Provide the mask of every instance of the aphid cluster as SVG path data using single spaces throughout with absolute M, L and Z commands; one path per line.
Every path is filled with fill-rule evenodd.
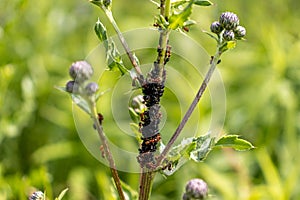
M 143 97 L 144 99 L 145 105 L 149 108 L 154 105 L 157 104 L 159 104 L 160 99 L 163 94 L 164 90 L 164 85 L 157 83 L 148 83 L 144 85 L 143 84 L 142 91 L 144 95 Z
M 141 166 L 145 166 L 148 168 L 155 168 L 155 162 L 154 153 L 157 149 L 157 145 L 161 139 L 161 136 L 159 132 L 159 125 L 161 117 L 160 108 L 160 99 L 164 92 L 165 71 L 163 69 L 162 80 L 159 78 L 161 59 L 163 59 L 163 65 L 166 65 L 170 58 L 171 54 L 171 46 L 167 45 L 165 50 L 165 54 L 163 56 L 163 49 L 159 46 L 157 47 L 158 57 L 154 64 L 154 68 L 149 75 L 150 77 L 147 81 L 142 87 L 143 98 L 143 102 L 146 107 L 146 110 L 140 114 L 140 120 L 139 127 L 142 134 L 142 143 L 139 149 L 140 154 L 137 159 Z
M 166 52 L 164 60 L 164 65 L 166 65 L 166 63 L 170 60 L 171 54 L 171 46 L 169 45 L 167 45 Z
M 142 165 L 146 164 L 155 163 L 153 154 L 157 149 L 157 143 L 161 140 L 161 136 L 159 132 L 159 126 L 161 115 L 159 111 L 160 107 L 159 103 L 164 91 L 164 85 L 157 83 L 147 83 L 142 86 L 143 98 L 143 103 L 147 106 L 147 110 L 140 114 L 141 123 L 139 123 L 140 131 L 142 134 L 142 143 L 139 149 L 140 154 L 138 158 L 139 163 Z

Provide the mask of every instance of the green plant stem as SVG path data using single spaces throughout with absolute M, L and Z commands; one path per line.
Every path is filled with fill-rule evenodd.
M 170 14 L 171 4 L 171 0 L 166 0 L 165 5 L 164 15 L 166 19 L 167 21 L 168 19 Z
M 99 122 L 98 117 L 98 113 L 96 108 L 96 104 L 91 102 L 90 105 L 91 115 L 100 139 L 102 143 L 105 156 L 108 161 L 109 165 L 112 175 L 114 181 L 120 198 L 121 200 L 125 200 L 125 197 L 122 188 L 120 179 L 117 172 L 114 160 L 108 145 L 108 142 L 104 133 L 102 127 Z
M 161 53 L 158 54 L 156 61 L 157 65 L 155 65 L 156 69 L 155 70 L 157 73 L 159 75 L 157 76 L 162 78 L 163 76 L 164 67 L 165 65 L 164 60 L 166 55 L 166 51 L 168 43 L 170 31 L 168 30 L 160 30 L 159 45 L 158 45 L 160 49 Z
M 154 171 L 149 171 L 146 169 L 142 169 L 140 180 L 139 200 L 148 200 L 150 197 L 153 183 L 156 172 Z
M 186 123 L 190 117 L 196 107 L 202 96 L 207 86 L 216 67 L 222 53 L 219 49 L 219 45 L 216 53 L 210 63 L 210 67 L 198 91 L 195 97 L 179 125 L 170 139 L 165 148 L 159 157 L 157 161 L 157 168 L 161 164 L 163 160 L 168 153 L 174 143 L 180 134 Z
M 156 71 L 159 77 L 163 77 L 163 73 L 165 62 L 164 64 L 164 60 L 166 53 L 166 51 L 169 39 L 170 30 L 166 29 L 159 29 L 160 32 L 159 43 L 158 47 L 160 52 L 157 57 L 156 62 L 157 63 L 155 71 Z M 168 22 L 168 18 L 170 14 L 171 2 L 170 0 L 161 0 L 160 7 L 160 13 Z
M 163 74 L 164 73 L 165 61 L 166 52 L 169 39 L 170 30 L 166 29 L 164 30 L 158 30 L 160 31 L 159 44 L 159 51 L 154 68 L 155 74 L 159 77 L 154 77 L 156 78 L 160 78 L 161 82 L 165 82 L 164 78 L 165 78 Z M 153 183 L 156 172 L 152 169 L 148 169 L 145 167 L 146 168 L 142 168 L 140 180 L 139 196 L 139 200 L 148 200 L 150 197 Z M 160 9 L 160 14 L 164 16 L 167 21 L 169 16 L 170 11 L 171 1 L 169 0 L 161 0 Z
M 106 15 L 113 27 L 116 32 L 121 43 L 130 61 L 136 72 L 138 76 L 137 76 L 140 83 L 141 85 L 144 81 L 144 80 L 141 69 L 140 68 L 129 47 L 129 46 L 126 41 L 114 18 L 111 11 L 104 6 L 102 6 L 102 10 L 104 11 Z

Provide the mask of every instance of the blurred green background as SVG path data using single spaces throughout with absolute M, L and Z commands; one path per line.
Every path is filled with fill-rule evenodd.
M 106 19 L 99 9 L 84 0 L 58 1 L 0 0 L 0 199 L 27 199 L 29 194 L 36 189 L 45 191 L 51 200 L 64 189 L 69 188 L 65 199 L 112 199 L 110 173 L 107 167 L 91 156 L 82 143 L 76 132 L 72 112 L 71 98 L 56 90 L 54 85 L 64 85 L 68 78 L 68 68 L 73 61 L 84 59 L 98 43 L 93 27 L 99 16 L 105 24 Z M 213 151 L 205 162 L 200 164 L 188 163 L 174 175 L 166 179 L 160 175 L 157 176 L 153 188 L 152 199 L 180 199 L 185 184 L 189 179 L 197 177 L 206 180 L 210 188 L 211 199 L 246 200 L 254 200 L 258 199 L 271 200 L 300 199 L 300 161 L 299 157 L 300 147 L 300 115 L 299 108 L 300 96 L 298 91 L 300 87 L 300 37 L 299 33 L 300 17 L 300 2 L 295 0 L 286 1 L 274 0 L 258 1 L 228 1 L 214 0 L 215 6 L 195 8 L 192 16 L 199 24 L 192 28 L 188 35 L 201 44 L 209 53 L 214 54 L 215 42 L 202 33 L 202 29 L 208 30 L 211 22 L 216 20 L 222 11 L 232 11 L 238 14 L 241 24 L 247 28 L 247 40 L 239 43 L 236 49 L 225 54 L 219 67 L 223 77 L 227 97 L 226 120 L 224 126 L 224 132 L 239 134 L 244 138 L 250 140 L 257 148 L 249 152 L 236 152 L 229 149 Z M 130 1 L 114 0 L 113 11 L 122 31 L 143 27 L 150 27 L 158 10 L 149 0 Z M 138 186 L 138 174 L 120 172 L 121 178 L 135 190 Z M 136 141 L 121 135 L 112 135 L 113 140 L 120 141 L 121 145 L 137 148 Z M 205 112 L 201 113 L 205 121 L 209 116 L 209 104 L 204 100 L 202 106 Z M 105 122 L 107 129 L 117 130 L 108 118 Z M 109 33 L 113 33 L 112 28 L 108 26 Z M 164 101 L 171 106 L 172 101 Z M 179 114 L 174 111 L 170 116 Z M 98 107 L 110 107 L 105 104 Z

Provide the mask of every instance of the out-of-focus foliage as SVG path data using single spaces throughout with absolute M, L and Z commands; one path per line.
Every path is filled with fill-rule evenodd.
M 99 9 L 83 0 L 69 1 L 57 1 L 1 0 L 0 5 L 0 162 L 0 199 L 27 199 L 28 195 L 37 189 L 45 192 L 51 200 L 66 188 L 70 188 L 64 199 L 114 199 L 109 170 L 90 155 L 81 142 L 75 130 L 71 107 L 71 99 L 54 89 L 55 85 L 64 85 L 68 79 L 68 67 L 74 61 L 84 59 L 91 50 L 99 43 L 93 29 L 98 16 L 105 25 L 107 21 Z M 299 34 L 300 14 L 300 2 L 295 0 L 285 1 L 276 0 L 272 1 L 228 1 L 214 0 L 214 6 L 205 8 L 201 7 L 193 9 L 193 19 L 199 23 L 191 28 L 189 35 L 204 46 L 211 55 L 215 49 L 215 42 L 202 32 L 202 29 L 209 30 L 210 23 L 218 19 L 221 12 L 230 11 L 237 13 L 243 26 L 247 29 L 246 41 L 238 43 L 237 48 L 225 54 L 219 67 L 223 77 L 227 98 L 227 114 L 224 126 L 225 132 L 239 134 L 253 143 L 258 148 L 249 152 L 236 152 L 229 149 L 222 151 L 213 151 L 204 163 L 189 163 L 168 179 L 158 175 L 153 186 L 152 199 L 177 199 L 181 196 L 185 184 L 189 179 L 197 177 L 204 179 L 208 183 L 212 199 L 252 199 L 277 199 L 300 199 L 300 160 L 298 156 L 300 145 L 300 113 L 299 109 L 300 45 Z M 152 25 L 158 10 L 150 1 L 114 0 L 112 9 L 122 31 Z M 136 142 L 123 135 L 117 135 L 118 129 L 110 126 L 110 117 L 105 120 L 106 129 L 111 128 L 111 140 L 119 142 L 121 146 L 129 146 L 133 149 L 137 148 Z M 138 174 L 121 173 L 121 179 L 133 188 L 138 188 Z M 209 105 L 204 98 L 200 105 L 201 119 L 209 116 Z M 174 106 L 174 112 L 168 113 L 168 117 L 178 119 L 178 113 Z M 174 105 L 172 101 L 164 101 L 168 108 Z M 148 58 L 139 58 L 142 63 L 144 59 L 154 60 L 155 56 Z M 109 34 L 113 33 L 111 26 L 106 26 Z M 167 130 L 169 136 L 175 129 Z M 174 125 L 169 127 L 175 128 L 178 121 L 174 121 Z M 104 106 L 104 113 L 108 109 Z

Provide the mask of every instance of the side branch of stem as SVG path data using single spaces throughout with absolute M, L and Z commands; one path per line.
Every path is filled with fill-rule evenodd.
M 196 107 L 202 96 L 209 82 L 218 62 L 221 55 L 221 51 L 217 51 L 210 64 L 210 67 L 198 91 L 195 97 L 179 125 L 170 139 L 161 155 L 159 157 L 157 163 L 157 168 L 161 164 L 163 160 L 166 156 L 170 150 L 172 146 L 180 134 L 186 123 L 190 117 Z
M 120 198 L 121 200 L 125 200 L 125 197 L 122 188 L 120 179 L 117 172 L 114 160 L 108 145 L 108 142 L 101 126 L 97 117 L 98 116 L 95 103 L 94 104 L 90 106 L 91 112 L 92 110 L 92 115 L 93 121 L 95 125 L 97 132 L 102 143 L 105 156 L 105 157 L 108 161 L 109 165 L 112 175 L 114 181 Z
M 121 43 L 130 61 L 136 72 L 138 76 L 138 79 L 141 85 L 142 85 L 144 81 L 144 76 L 143 78 L 142 72 L 139 66 L 130 49 L 129 46 L 126 41 L 122 33 L 113 17 L 112 12 L 106 8 L 105 7 L 101 8 L 103 9 L 105 13 L 113 27 L 116 32 Z

